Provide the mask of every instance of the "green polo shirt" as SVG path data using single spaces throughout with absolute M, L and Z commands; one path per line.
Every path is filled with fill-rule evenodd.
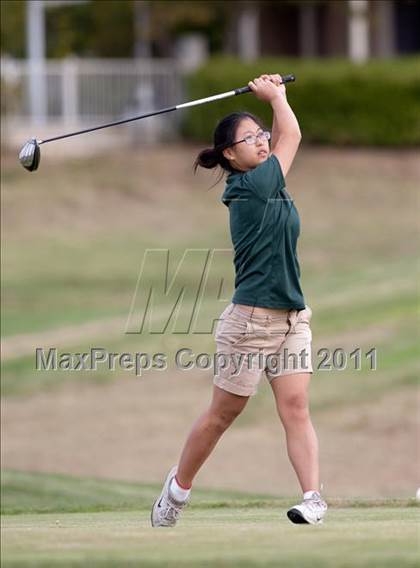
M 305 309 L 305 303 L 300 284 L 300 270 L 296 250 L 300 227 L 299 215 L 291 197 L 285 189 L 285 182 L 278 159 L 273 153 L 268 159 L 253 169 L 246 172 L 236 172 L 229 174 L 221 200 L 229 208 L 231 237 L 234 248 L 235 282 L 235 291 L 232 302 L 247 305 L 271 308 Z

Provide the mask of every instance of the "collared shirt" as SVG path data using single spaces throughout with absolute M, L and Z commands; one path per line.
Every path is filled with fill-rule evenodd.
M 247 305 L 271 308 L 305 309 L 305 303 L 300 284 L 300 269 L 296 251 L 297 240 L 300 232 L 300 221 L 298 212 L 290 195 L 286 191 L 284 178 L 278 159 L 273 153 L 269 158 L 253 169 L 246 172 L 236 172 L 229 174 L 221 201 L 229 208 L 231 237 L 234 248 L 235 282 L 235 291 L 232 302 Z

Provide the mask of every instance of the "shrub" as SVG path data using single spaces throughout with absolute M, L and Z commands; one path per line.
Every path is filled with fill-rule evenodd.
M 347 60 L 331 59 L 286 59 L 266 58 L 252 64 L 243 63 L 236 59 L 223 57 L 210 60 L 204 67 L 187 77 L 188 100 L 197 99 L 246 85 L 250 79 L 266 72 L 295 73 L 297 82 L 287 87 L 288 99 L 299 121 L 304 142 L 339 145 L 394 146 L 412 146 L 420 144 L 420 57 L 406 57 L 390 60 L 374 60 L 362 65 L 356 65 Z M 184 114 L 183 131 L 188 139 L 210 142 L 215 125 L 220 118 L 235 110 L 246 110 L 260 116 L 269 127 L 271 123 L 271 108 L 257 99 L 251 93 L 192 108 Z

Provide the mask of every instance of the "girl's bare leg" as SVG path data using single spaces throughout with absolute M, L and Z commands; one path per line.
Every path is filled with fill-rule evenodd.
M 311 373 L 301 373 L 282 376 L 272 380 L 271 384 L 277 406 L 277 410 L 285 430 L 288 455 L 299 480 L 303 492 L 310 490 L 319 491 L 319 472 L 318 439 L 310 418 L 308 400 L 308 390 Z
M 196 421 L 185 443 L 178 465 L 176 478 L 179 484 L 186 488 L 191 486 L 194 478 L 200 468 L 212 451 L 222 435 L 244 408 L 249 398 L 245 396 L 241 396 L 227 392 L 214 385 L 213 396 L 210 406 Z

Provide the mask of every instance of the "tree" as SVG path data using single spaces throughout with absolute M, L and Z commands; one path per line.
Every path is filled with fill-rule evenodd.
M 181 34 L 193 31 L 199 31 L 208 37 L 211 51 L 216 52 L 222 50 L 226 16 L 230 2 L 193 0 L 180 1 L 174 0 L 145 1 L 133 0 L 91 0 L 78 4 L 46 6 L 47 58 L 58 58 L 70 55 L 101 57 L 131 57 L 135 55 L 136 33 L 146 36 L 139 38 L 149 42 L 151 55 L 168 57 L 173 55 L 173 43 L 175 38 Z M 26 1 L 22 0 L 1 0 L 1 52 L 19 58 L 24 58 L 26 53 L 25 36 Z M 138 31 L 136 24 L 136 10 L 140 7 L 144 11 L 149 11 L 145 26 Z

